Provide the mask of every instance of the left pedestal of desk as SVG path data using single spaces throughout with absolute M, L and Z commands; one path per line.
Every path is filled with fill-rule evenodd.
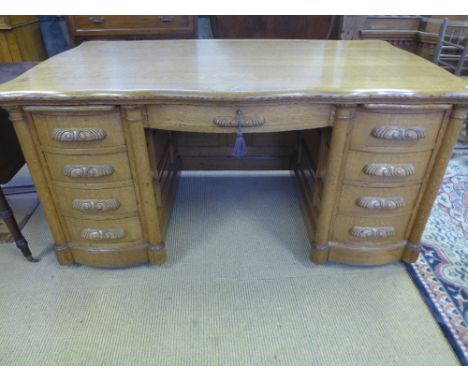
M 161 264 L 165 259 L 165 249 L 162 239 L 145 138 L 142 108 L 130 106 L 97 105 L 93 106 L 29 106 L 21 108 L 9 108 L 9 112 L 44 209 L 55 243 L 55 253 L 60 264 L 77 263 L 96 266 L 113 267 L 133 265 L 147 262 Z

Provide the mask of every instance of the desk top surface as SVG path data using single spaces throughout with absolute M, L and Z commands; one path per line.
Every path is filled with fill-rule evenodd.
M 84 43 L 78 47 L 52 57 L 10 82 L 0 86 L 0 103 L 62 102 L 71 101 L 105 102 L 154 100 L 164 98 L 231 100 L 305 98 L 326 102 L 354 102 L 358 100 L 392 102 L 396 100 L 419 100 L 423 102 L 453 102 L 468 103 L 468 83 L 422 58 L 378 40 L 352 41 L 296 40 L 163 40 L 159 41 L 96 41 Z

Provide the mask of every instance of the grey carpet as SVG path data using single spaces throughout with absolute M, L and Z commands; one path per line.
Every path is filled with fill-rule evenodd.
M 160 267 L 145 265 L 131 268 L 109 270 L 76 265 L 64 267 L 58 265 L 52 252 L 52 243 L 41 208 L 34 215 L 23 230 L 34 252 L 41 255 L 42 261 L 37 264 L 27 263 L 13 245 L 0 244 L 0 364 L 5 365 L 458 365 L 458 360 L 401 264 L 373 267 L 356 267 L 340 265 L 316 266 L 307 259 L 310 248 L 294 188 L 290 178 L 283 175 L 243 176 L 236 173 L 230 175 L 202 176 L 198 174 L 182 177 L 167 237 L 168 262 Z

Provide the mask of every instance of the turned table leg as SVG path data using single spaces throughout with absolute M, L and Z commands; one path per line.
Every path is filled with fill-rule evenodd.
M 10 207 L 3 192 L 2 188 L 0 186 L 0 216 L 4 221 L 12 235 L 15 241 L 16 246 L 20 249 L 25 258 L 29 261 L 34 262 L 38 262 L 38 259 L 33 258 L 27 242 L 23 236 Z

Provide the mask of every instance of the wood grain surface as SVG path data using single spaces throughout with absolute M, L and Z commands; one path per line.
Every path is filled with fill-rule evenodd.
M 467 83 L 424 59 L 394 47 L 384 41 L 260 40 L 174 40 L 170 41 L 110 41 L 86 42 L 78 47 L 55 56 L 32 69 L 13 81 L 0 86 L 0 102 L 83 101 L 125 101 L 132 102 L 162 98 L 181 99 L 231 99 L 248 100 L 252 97 L 265 98 L 298 98 L 303 97 L 319 100 L 353 101 L 366 99 L 383 100 L 408 99 L 412 101 L 446 100 L 450 99 L 468 102 Z

